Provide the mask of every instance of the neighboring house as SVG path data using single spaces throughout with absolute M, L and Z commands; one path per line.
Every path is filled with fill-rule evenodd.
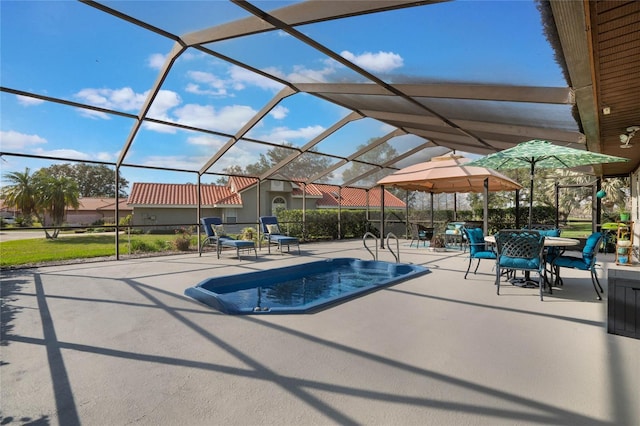
M 320 184 L 307 184 L 275 180 L 263 182 L 259 185 L 257 179 L 241 177 L 230 177 L 227 185 L 201 184 L 201 217 L 214 216 L 221 217 L 225 223 L 256 223 L 259 215 L 273 215 L 278 208 L 293 209 L 302 209 L 304 201 L 306 209 L 338 208 L 338 204 L 344 209 L 365 209 L 368 204 L 371 209 L 380 209 L 380 188 L 369 191 L 368 198 L 366 190 L 354 188 L 340 188 L 334 185 Z M 152 225 L 158 226 L 196 223 L 197 219 L 198 193 L 196 184 L 183 184 L 134 183 L 127 203 L 133 210 L 133 226 Z M 385 189 L 385 209 L 405 209 L 405 203 Z M 257 196 L 260 187 L 260 197 Z
M 78 209 L 68 209 L 65 218 L 65 223 L 69 225 L 87 226 L 102 221 L 107 224 L 115 224 L 115 198 L 82 197 L 78 199 L 79 205 Z M 119 198 L 119 217 L 123 218 L 133 213 L 133 209 L 127 205 L 127 198 Z
M 77 226 L 88 226 L 100 221 L 110 224 L 115 224 L 115 198 L 84 197 L 78 199 L 79 203 L 78 209 L 67 208 L 64 221 L 66 225 Z M 133 213 L 133 209 L 127 205 L 127 198 L 119 198 L 119 217 L 123 218 L 128 215 Z M 7 208 L 0 199 L 0 216 L 4 217 L 11 216 L 19 216 L 19 211 Z M 51 222 L 49 217 L 46 216 L 47 223 Z

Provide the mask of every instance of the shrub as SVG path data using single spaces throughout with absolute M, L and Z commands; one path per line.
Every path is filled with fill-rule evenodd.
M 189 227 L 184 227 L 175 230 L 175 233 L 178 235 L 174 241 L 175 248 L 180 251 L 188 251 L 191 244 L 192 235 L 192 231 Z
M 160 251 L 155 246 L 145 241 L 139 240 L 135 240 L 135 239 L 131 241 L 130 245 L 130 249 L 132 253 L 140 253 L 153 252 Z
M 119 222 L 119 226 L 130 226 L 132 222 L 133 218 L 132 214 L 130 214 L 122 218 L 121 218 Z
M 243 240 L 254 241 L 256 238 L 256 229 L 252 227 L 246 227 L 242 229 L 241 238 Z

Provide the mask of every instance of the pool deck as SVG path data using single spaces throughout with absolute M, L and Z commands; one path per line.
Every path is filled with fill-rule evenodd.
M 436 253 L 401 242 L 401 261 L 425 265 L 433 272 L 310 315 L 228 316 L 184 296 L 184 289 L 210 277 L 278 267 L 334 257 L 370 258 L 359 240 L 341 242 L 301 244 L 302 255 L 259 251 L 257 260 L 245 255 L 240 262 L 228 252 L 217 260 L 214 252 L 114 261 L 82 263 L 2 272 L 1 424 L 120 425 L 329 425 L 457 425 L 461 424 L 512 425 L 639 425 L 640 417 L 640 341 L 606 333 L 607 300 L 597 301 L 587 272 L 564 271 L 565 285 L 540 302 L 537 290 L 501 285 L 501 296 L 496 296 L 492 261 L 482 261 L 477 275 L 462 279 L 469 259 L 460 251 Z M 599 263 L 607 270 L 613 255 L 599 255 Z M 394 261 L 390 252 L 380 251 L 380 260 Z

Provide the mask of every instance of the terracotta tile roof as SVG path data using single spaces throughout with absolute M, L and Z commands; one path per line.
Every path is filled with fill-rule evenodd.
M 339 187 L 334 185 L 320 184 L 314 184 L 321 191 L 323 195 L 322 199 L 317 202 L 318 207 L 336 207 L 340 204 L 343 207 L 361 207 L 363 208 L 367 206 L 367 197 L 366 190 L 358 188 L 343 188 L 340 194 L 341 198 L 339 203 L 337 197 L 339 191 Z M 405 208 L 405 203 L 387 190 L 385 190 L 385 207 L 390 208 Z M 369 191 L 369 207 L 379 208 L 381 205 L 379 188 L 375 188 Z
M 84 197 L 83 197 L 79 199 L 79 205 L 78 212 L 83 210 L 88 211 L 115 210 L 115 198 Z M 123 211 L 124 210 L 131 211 L 133 207 L 127 206 L 127 198 L 119 198 L 119 210 Z
M 228 186 L 235 192 L 240 192 L 249 187 L 256 184 L 259 180 L 255 178 L 245 177 L 231 176 L 229 178 L 229 182 Z
M 191 184 L 134 183 L 128 201 L 129 206 L 197 206 L 197 185 Z M 233 185 L 238 185 L 245 189 L 256 182 L 254 178 L 240 178 L 234 177 L 229 186 L 209 185 L 202 185 L 202 206 L 231 206 L 242 207 L 242 200 L 240 195 L 232 190 Z M 310 184 L 306 186 L 307 195 L 318 199 L 317 206 L 321 208 L 338 207 L 337 195 L 340 187 L 334 185 L 318 184 Z M 340 206 L 347 208 L 364 208 L 367 204 L 367 197 L 365 189 L 353 188 L 342 188 Z M 389 208 L 405 208 L 405 203 L 385 189 L 385 206 Z M 369 192 L 369 206 L 380 208 L 380 193 L 378 189 L 374 189 Z M 302 189 L 293 189 L 293 196 L 302 196 Z
M 197 185 L 191 184 L 171 184 L 149 183 L 134 183 L 128 201 L 128 205 L 139 206 L 197 206 Z M 236 194 L 231 192 L 231 188 L 227 186 L 211 185 L 201 185 L 202 206 L 211 206 L 219 204 L 232 205 L 240 207 L 242 206 L 241 198 Z
M 293 188 L 292 192 L 292 196 L 297 197 L 302 197 L 304 191 L 306 192 L 306 196 L 315 197 L 322 197 L 323 194 L 317 186 L 313 184 L 309 184 L 305 186 L 299 182 L 295 182 L 298 188 Z M 302 190 L 304 186 L 305 191 Z

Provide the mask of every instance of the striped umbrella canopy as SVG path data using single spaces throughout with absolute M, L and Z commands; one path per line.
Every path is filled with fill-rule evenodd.
M 601 154 L 554 144 L 545 140 L 531 140 L 517 145 L 513 147 L 475 160 L 466 165 L 473 166 L 485 167 L 497 170 L 530 168 L 529 225 L 531 227 L 532 217 L 533 199 L 532 195 L 534 188 L 533 178 L 536 167 L 562 169 L 604 163 L 625 162 L 630 160 L 625 158 Z

